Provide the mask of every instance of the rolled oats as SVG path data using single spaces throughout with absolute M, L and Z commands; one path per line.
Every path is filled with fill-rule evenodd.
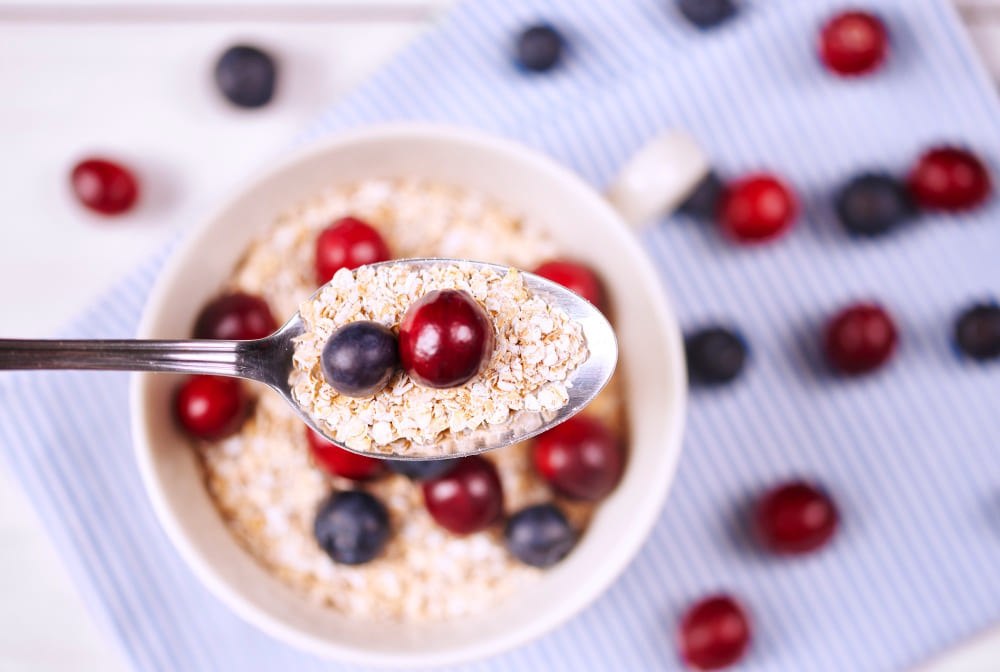
M 198 445 L 208 490 L 223 518 L 239 543 L 271 573 L 310 599 L 354 617 L 411 621 L 439 620 L 478 613 L 537 580 L 543 571 L 518 563 L 508 555 L 502 543 L 500 526 L 459 538 L 436 525 L 424 508 L 420 486 L 394 473 L 365 484 L 327 476 L 311 463 L 304 424 L 277 394 L 261 386 L 252 415 L 233 438 Z M 350 215 L 360 217 L 378 229 L 397 257 L 457 257 L 532 269 L 558 252 L 541 227 L 511 216 L 479 196 L 449 186 L 412 179 L 374 180 L 333 188 L 284 212 L 266 234 L 254 243 L 230 279 L 229 288 L 263 296 L 275 315 L 292 315 L 316 290 L 313 268 L 316 236 L 335 218 Z M 334 490 L 361 487 L 379 498 L 389 510 L 392 534 L 383 554 L 366 565 L 349 566 L 334 564 L 315 542 L 311 528 L 317 507 Z M 519 444 L 484 454 L 499 470 L 507 514 L 529 505 L 556 500 L 576 529 L 585 527 L 593 511 L 592 504 L 557 499 L 532 468 L 529 444 Z M 623 431 L 619 385 L 615 378 L 584 412 L 598 417 L 617 433 Z M 386 437 L 393 429 L 391 418 L 381 416 L 369 425 L 373 437 Z M 397 398 L 412 393 L 413 383 L 401 375 L 386 390 Z M 481 383 L 469 385 L 469 394 L 488 402 L 489 390 Z M 545 363 L 546 352 L 528 348 L 525 361 Z M 542 393 L 524 398 L 524 404 L 543 404 Z M 495 418 L 508 411 L 494 406 Z

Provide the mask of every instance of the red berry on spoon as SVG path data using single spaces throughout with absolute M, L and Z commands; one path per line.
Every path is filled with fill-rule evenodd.
M 175 414 L 182 428 L 190 435 L 204 440 L 218 440 L 233 434 L 239 429 L 247 414 L 249 403 L 240 381 L 234 378 L 205 375 L 198 375 L 188 378 L 175 395 Z
M 798 207 L 795 195 L 791 188 L 775 176 L 760 173 L 748 176 L 727 185 L 719 204 L 718 219 L 723 232 L 732 240 L 746 243 L 763 242 L 776 238 L 789 229 L 797 214 Z
M 984 202 L 990 195 L 992 187 L 990 174 L 983 162 L 975 155 L 963 149 L 952 147 L 938 147 L 925 152 L 919 159 L 907 178 L 907 187 L 914 202 L 922 208 L 950 211 L 959 211 L 973 208 Z
M 306 434 L 309 445 L 310 453 L 317 466 L 332 475 L 359 481 L 368 480 L 376 477 L 382 472 L 384 464 L 382 460 L 361 455 L 342 449 L 310 428 L 306 428 Z
M 876 69 L 884 60 L 888 50 L 888 35 L 884 24 L 876 15 L 861 11 L 848 11 L 835 16 L 826 23 L 821 30 L 819 42 L 819 51 L 821 59 L 832 72 L 844 76 L 853 76 L 868 73 Z
M 781 553 L 796 554 L 814 551 L 826 544 L 832 537 L 838 526 L 838 512 L 832 500 L 824 493 L 812 485 L 802 482 L 790 482 L 768 491 L 755 504 L 753 515 L 754 532 L 760 543 L 770 550 Z
M 71 175 L 71 184 L 75 195 L 82 205 L 95 212 L 104 215 L 119 215 L 131 209 L 137 200 L 139 192 L 138 181 L 128 169 L 117 163 L 103 159 L 93 158 L 79 162 L 73 169 Z
M 392 258 L 389 249 L 382 237 L 375 229 L 363 221 L 353 217 L 344 217 L 335 221 L 322 231 L 316 241 L 315 268 L 319 284 L 324 284 L 330 281 L 335 273 L 342 268 L 354 269 L 364 265 L 386 261 Z
M 501 484 L 496 469 L 492 463 L 478 455 L 463 458 L 456 466 L 441 476 L 424 482 L 422 488 L 426 508 L 434 520 L 443 527 L 456 534 L 467 534 L 484 529 L 498 519 L 502 512 L 503 501 Z
M 399 333 L 399 349 L 401 362 L 407 374 L 419 385 L 434 388 L 447 388 L 459 386 L 469 381 L 489 364 L 495 344 L 493 324 L 484 308 L 463 290 L 436 290 L 428 293 L 410 305 L 401 322 Z
M 573 498 L 592 501 L 600 499 L 609 493 L 619 481 L 623 467 L 624 457 L 621 445 L 604 425 L 594 419 L 577 415 L 545 432 L 538 437 L 533 448 L 533 461 L 537 471 L 561 494 Z
M 683 617 L 679 630 L 678 639 L 681 656 L 690 666 L 702 670 L 718 670 L 733 664 L 743 656 L 750 642 L 751 630 L 749 618 L 738 602 L 726 595 L 718 595 L 704 599 L 690 607 Z
M 277 325 L 268 305 L 262 298 L 244 293 L 238 292 L 220 296 L 214 299 L 203 308 L 197 319 L 194 330 L 194 338 L 205 339 L 232 340 L 250 340 L 263 338 L 269 335 L 277 329 Z
M 606 311 L 606 302 L 604 289 L 600 280 L 592 270 L 584 265 L 569 261 L 557 260 L 547 262 L 535 269 L 534 274 L 553 281 L 578 294 L 602 311 Z
M 826 326 L 823 342 L 823 347 L 829 363 L 838 371 L 848 374 L 856 374 L 868 372 L 878 368 L 888 361 L 896 348 L 898 338 L 896 326 L 888 313 L 878 305 L 869 303 L 861 303 L 847 308 L 835 315 Z

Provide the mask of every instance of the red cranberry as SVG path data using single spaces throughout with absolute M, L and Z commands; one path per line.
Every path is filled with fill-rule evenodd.
M 268 305 L 262 298 L 244 293 L 231 293 L 215 298 L 204 307 L 199 315 L 194 328 L 194 337 L 201 339 L 238 340 L 252 340 L 266 337 L 277 329 L 277 325 Z
M 764 494 L 756 503 L 753 514 L 754 532 L 761 543 L 768 549 L 781 553 L 794 554 L 811 552 L 823 546 L 831 539 L 838 525 L 838 513 L 832 500 L 824 493 L 808 483 L 792 482 L 780 486 Z
M 175 413 L 183 429 L 194 437 L 207 440 L 221 439 L 233 434 L 239 429 L 247 414 L 249 403 L 240 381 L 234 378 L 204 375 L 189 377 L 179 389 L 175 397 Z
M 315 267 L 318 283 L 323 284 L 328 283 L 335 273 L 342 268 L 354 269 L 364 265 L 386 261 L 391 258 L 390 251 L 379 233 L 364 221 L 353 217 L 344 217 L 335 221 L 322 231 L 316 241 Z
M 373 479 L 381 473 L 384 465 L 382 460 L 361 455 L 342 449 L 311 429 L 306 428 L 306 433 L 312 458 L 317 465 L 329 474 L 359 481 Z
M 611 491 L 619 481 L 623 467 L 624 457 L 621 445 L 604 425 L 594 419 L 577 415 L 538 436 L 533 449 L 533 461 L 538 472 L 560 493 L 566 496 L 589 501 L 600 499 Z
M 467 534 L 484 529 L 498 519 L 502 512 L 502 490 L 498 474 L 493 464 L 479 455 L 462 458 L 457 465 L 442 476 L 423 482 L 422 488 L 426 508 L 437 523 L 455 534 Z
M 718 216 L 722 230 L 732 240 L 749 243 L 766 241 L 777 237 L 790 228 L 797 214 L 797 202 L 793 190 L 775 176 L 761 173 L 749 176 L 727 185 L 720 202 Z
M 863 11 L 849 11 L 834 16 L 823 27 L 820 34 L 819 49 L 821 59 L 831 71 L 839 75 L 850 76 L 865 74 L 877 69 L 884 60 L 888 50 L 888 36 L 885 26 L 877 16 Z
M 399 349 L 401 362 L 407 374 L 418 384 L 433 388 L 446 388 L 459 386 L 469 381 L 489 364 L 495 344 L 493 325 L 484 308 L 463 290 L 436 290 L 428 293 L 410 305 L 401 322 L 399 333 Z
M 749 618 L 738 602 L 726 595 L 718 595 L 704 599 L 690 607 L 683 617 L 678 635 L 681 656 L 691 666 L 701 670 L 718 670 L 733 664 L 743 656 L 750 642 L 751 630 Z
M 832 318 L 826 327 L 823 346 L 828 360 L 835 369 L 848 374 L 856 374 L 868 372 L 878 368 L 888 361 L 894 351 L 898 341 L 897 330 L 891 317 L 884 309 L 877 305 L 868 303 L 863 303 L 846 308 Z
M 589 268 L 583 265 L 569 261 L 551 261 L 543 264 L 534 270 L 535 274 L 557 283 L 578 294 L 602 311 L 606 311 L 606 297 L 602 283 L 595 273 Z
M 137 180 L 129 170 L 121 165 L 104 159 L 95 159 L 83 160 L 73 168 L 71 175 L 72 188 L 79 201 L 87 208 L 102 215 L 118 215 L 130 210 L 137 200 L 139 191 Z
M 924 153 L 909 174 L 907 184 L 910 194 L 915 203 L 923 208 L 950 211 L 959 211 L 973 208 L 986 200 L 992 189 L 990 174 L 982 161 L 975 155 L 965 150 L 953 147 L 937 147 Z

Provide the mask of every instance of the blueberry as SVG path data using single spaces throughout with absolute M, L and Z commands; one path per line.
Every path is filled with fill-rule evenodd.
M 386 545 L 390 531 L 388 513 L 384 505 L 371 494 L 361 491 L 342 491 L 334 493 L 320 508 L 314 522 L 314 535 L 319 545 L 335 562 L 352 565 L 365 563 L 376 557 Z
M 391 330 L 377 323 L 369 321 L 357 321 L 346 324 L 335 331 L 328 340 L 321 353 L 321 368 L 326 381 L 340 394 L 353 397 L 366 397 L 374 394 L 383 388 L 389 381 L 399 364 L 399 351 L 396 337 Z
M 726 20 L 736 13 L 736 7 L 731 0 L 679 0 L 679 9 L 686 19 L 700 28 L 707 28 L 712 27 Z
M 865 174 L 853 179 L 835 195 L 835 207 L 838 218 L 844 228 L 851 234 L 867 236 L 873 236 L 885 233 L 911 216 L 914 212 L 904 187 L 899 181 L 887 175 L 881 174 Z
M 215 80 L 221 92 L 229 101 L 238 106 L 248 108 L 255 108 L 267 104 L 272 98 L 275 86 L 276 70 L 274 62 L 268 54 L 254 47 L 243 45 L 237 45 L 226 50 L 217 62 L 215 70 Z
M 955 325 L 954 336 L 955 343 L 962 352 L 968 356 L 978 360 L 984 360 L 1000 357 L 1000 307 L 988 304 L 980 304 L 969 308 L 960 315 Z
M 719 199 L 724 189 L 724 184 L 713 170 L 703 178 L 683 203 L 677 209 L 682 213 L 695 218 L 711 221 L 715 220 Z
M 576 535 L 563 514 L 558 508 L 550 504 L 544 504 L 526 508 L 510 517 L 506 525 L 504 536 L 507 549 L 515 557 L 522 562 L 537 567 L 548 567 L 556 563 L 567 555 L 576 542 Z
M 558 62 L 562 50 L 563 40 L 559 33 L 549 25 L 539 25 L 527 29 L 518 38 L 516 51 L 519 64 L 524 68 L 531 71 L 540 72 L 550 69 Z
M 416 481 L 421 481 L 433 479 L 443 475 L 458 463 L 452 459 L 442 459 L 438 460 L 384 460 L 391 471 L 405 476 Z
M 685 347 L 690 377 L 697 382 L 716 384 L 729 382 L 740 374 L 746 358 L 746 346 L 742 338 L 732 331 L 721 327 L 710 327 L 688 335 L 685 339 Z

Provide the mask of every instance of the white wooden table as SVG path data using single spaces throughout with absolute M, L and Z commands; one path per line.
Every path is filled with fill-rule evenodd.
M 5 213 L 0 239 L 0 333 L 5 337 L 45 337 L 74 316 L 105 288 L 185 226 L 203 216 L 235 184 L 280 152 L 291 136 L 325 106 L 358 83 L 423 28 L 453 0 L 298 0 L 292 8 L 273 0 L 217 0 L 201 7 L 178 0 L 0 1 L 0 127 L 4 141 L 0 161 L 0 211 Z M 0 666 L 0 670 L 43 672 L 62 670 L 114 672 L 124 666 L 87 614 L 32 512 L 0 462 Z M 68 195 L 67 173 L 76 160 L 92 152 L 120 158 L 136 168 L 148 190 L 137 212 L 115 221 L 86 216 Z M 233 110 L 214 90 L 210 71 L 219 52 L 238 40 L 264 45 L 280 59 L 281 78 L 275 102 L 260 111 Z M 1000 0 L 959 0 L 975 40 L 1000 83 Z M 927 670 L 1000 670 L 1000 639 L 993 637 L 960 660 L 933 666 Z

